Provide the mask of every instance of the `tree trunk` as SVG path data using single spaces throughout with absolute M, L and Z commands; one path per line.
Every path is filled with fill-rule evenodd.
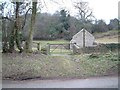
M 32 14 L 30 26 L 29 36 L 26 43 L 26 52 L 32 52 L 32 45 L 33 39 L 34 27 L 36 15 L 37 7 L 37 2 L 32 2 Z
M 9 52 L 13 53 L 11 52 L 15 51 L 15 46 L 14 48 L 15 44 L 14 42 L 15 40 L 15 31 L 14 28 L 11 32 L 10 36 L 9 47 Z
M 4 53 L 8 52 L 8 48 L 7 39 L 6 33 L 7 34 L 6 30 L 5 26 L 6 28 L 5 23 L 6 25 L 5 19 L 2 19 L 2 49 L 3 53 Z
M 5 23 L 6 23 L 4 19 L 1 20 L 3 20 L 2 23 L 3 26 L 2 27 L 3 44 L 2 42 L 3 46 L 2 49 L 3 47 L 3 52 L 11 52 L 11 54 L 14 50 L 15 52 L 15 41 L 16 43 L 17 48 L 20 50 L 21 53 L 23 50 L 23 48 L 21 46 L 22 42 L 21 41 L 21 36 L 20 29 L 21 31 L 20 27 L 20 23 L 19 20 L 20 22 L 19 17 L 19 8 L 21 4 L 20 2 L 16 2 L 15 5 L 16 5 L 15 16 L 15 21 L 11 22 L 14 23 L 14 27 L 11 31 L 10 35 L 8 37 L 8 32 L 6 30 L 7 26 L 6 28 Z M 4 18 L 10 20 L 11 21 L 9 18 Z
M 21 53 L 23 50 L 22 46 L 21 48 L 22 41 L 21 43 L 21 38 L 19 37 L 21 37 L 20 33 L 21 35 L 20 30 L 20 24 L 19 20 L 20 22 L 19 17 L 19 6 L 20 6 L 19 2 L 16 2 L 16 16 L 15 29 L 15 39 L 17 47 L 20 51 Z

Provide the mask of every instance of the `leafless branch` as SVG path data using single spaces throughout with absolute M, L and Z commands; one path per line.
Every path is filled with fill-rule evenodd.
M 92 10 L 89 15 L 86 16 L 86 19 L 91 16 L 92 16 Z
M 74 5 L 75 8 L 78 9 L 79 15 L 81 20 L 86 20 L 90 17 L 92 17 L 92 11 L 88 6 L 88 2 L 76 2 Z
M 7 17 L 3 17 L 3 15 L 0 19 L 6 19 L 10 21 L 15 21 Z
M 59 5 L 61 5 L 57 2 L 52 0 L 49 1 L 51 1 Z
M 45 0 L 43 0 L 44 4 L 48 11 L 48 8 L 46 4 Z
M 33 8 L 29 8 L 26 12 L 24 21 L 22 27 L 22 31 L 23 29 L 24 28 L 27 16 L 28 12 Z

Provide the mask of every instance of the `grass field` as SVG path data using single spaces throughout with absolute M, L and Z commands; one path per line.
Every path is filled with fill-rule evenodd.
M 95 41 L 98 43 L 105 43 L 103 44 L 112 43 L 120 43 L 118 41 L 118 37 L 120 37 L 118 33 L 120 33 L 120 30 L 114 30 L 110 31 L 101 33 L 96 33 L 92 34 L 95 36 Z
M 69 41 L 65 40 L 48 40 L 50 41 L 46 40 L 41 40 L 37 41 L 33 41 L 36 42 L 40 42 L 41 46 L 42 47 L 46 47 L 47 43 L 52 44 L 60 44 L 69 43 Z
M 100 38 L 96 39 L 97 44 L 98 43 L 102 43 L 106 44 L 111 43 L 120 43 L 118 41 L 118 37 L 116 36 L 110 36 L 112 37 L 108 37 Z

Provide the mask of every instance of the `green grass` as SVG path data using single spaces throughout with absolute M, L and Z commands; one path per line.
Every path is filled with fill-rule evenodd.
M 110 43 L 119 43 L 118 40 L 118 33 L 120 33 L 120 30 L 110 30 L 112 31 L 104 32 L 96 33 L 92 34 L 95 36 L 95 41 L 98 43 L 105 43 L 103 44 Z
M 92 34 L 96 37 L 102 37 L 106 35 L 108 36 L 111 35 L 115 35 L 119 33 L 120 33 L 120 30 L 112 30 L 110 31 L 105 32 L 101 32 L 97 33 L 99 32 Z
M 40 45 L 42 48 L 46 47 L 47 43 L 52 44 L 60 44 L 69 43 L 69 41 L 65 40 L 54 40 L 50 41 L 44 40 L 40 40 L 38 41 L 34 41 L 32 42 L 40 43 Z M 34 44 L 33 47 L 36 47 L 36 44 L 32 43 Z
M 69 43 L 69 41 L 65 40 L 53 40 L 49 41 L 45 40 L 41 40 L 39 41 L 33 41 L 36 42 L 40 42 L 41 46 L 42 47 L 44 47 L 48 44 L 46 43 L 53 44 L 60 44 Z
M 34 42 L 39 43 L 40 42 L 40 49 L 44 48 L 48 48 L 47 47 L 48 42 L 50 44 L 69 44 L 69 41 L 65 40 L 57 40 L 47 41 L 44 40 L 40 41 L 34 41 Z M 55 45 L 55 47 L 50 49 L 50 53 L 53 54 L 62 54 L 60 53 L 64 54 L 68 54 L 71 53 L 70 50 L 69 50 L 62 48 L 58 47 L 60 46 L 56 47 Z M 36 49 L 37 45 L 34 43 L 33 44 L 33 50 L 37 50 L 37 47 Z M 56 48 L 56 49 L 55 50 L 55 48 Z
M 98 56 L 96 57 L 91 57 L 91 55 L 78 55 L 60 56 L 49 56 L 37 54 L 3 54 L 2 71 L 3 69 L 3 79 L 13 79 L 18 80 L 33 78 L 39 77 L 40 78 L 70 78 L 74 77 L 79 78 L 83 78 L 93 76 L 99 76 L 106 75 L 115 74 L 118 67 L 117 68 L 118 62 L 118 57 L 117 53 L 109 53 L 107 54 L 103 54 L 105 55 L 99 54 L 94 54 Z

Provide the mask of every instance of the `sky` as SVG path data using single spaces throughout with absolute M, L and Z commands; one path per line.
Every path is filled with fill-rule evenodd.
M 102 19 L 107 23 L 109 23 L 110 19 L 118 18 L 118 3 L 120 0 L 81 0 L 79 1 L 84 1 L 89 3 L 89 7 L 92 9 L 93 13 L 94 16 L 98 19 Z M 41 12 L 47 12 L 53 14 L 57 11 L 60 11 L 60 9 L 64 9 L 64 8 L 69 11 L 71 16 L 75 16 L 75 18 L 77 14 L 77 10 L 74 8 L 73 4 L 78 1 L 80 0 L 41 0 L 43 5 L 46 5 L 42 8 Z M 1 0 L 4 1 L 10 1 L 8 0 Z
M 120 0 L 81 0 L 83 1 L 87 1 L 89 3 L 89 7 L 92 9 L 93 13 L 94 16 L 98 19 L 102 19 L 106 21 L 106 23 L 109 23 L 110 18 L 111 19 L 118 18 L 118 3 Z M 46 7 L 44 7 L 42 11 L 45 12 L 47 11 L 48 12 L 53 14 L 53 12 L 54 14 L 56 10 L 61 10 L 59 9 L 64 8 L 69 11 L 72 16 L 76 16 L 77 14 L 77 10 L 73 7 L 73 3 L 79 0 L 51 0 L 51 1 L 49 0 L 44 0 L 46 3 Z M 55 2 L 52 2 L 53 1 L 54 1 L 56 1 Z M 57 3 L 55 3 L 56 2 L 57 2 Z M 58 4 L 57 4 L 58 3 L 60 3 Z

